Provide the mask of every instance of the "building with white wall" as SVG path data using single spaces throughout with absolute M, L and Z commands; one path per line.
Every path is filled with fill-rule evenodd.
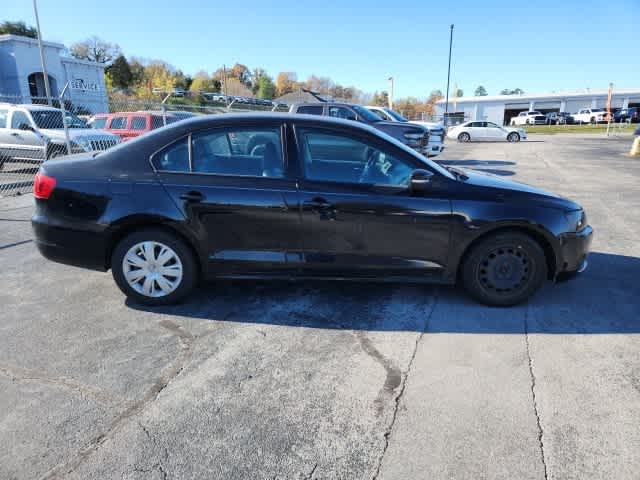
M 70 83 L 64 98 L 72 103 L 75 108 L 81 107 L 93 113 L 107 111 L 108 103 L 104 80 L 104 64 L 78 59 L 65 54 L 66 50 L 64 45 L 52 42 L 42 42 L 46 69 L 49 79 L 51 95 L 57 98 L 67 82 Z M 37 39 L 13 35 L 0 35 L 0 101 L 14 101 L 30 103 L 34 97 L 43 100 L 46 95 Z
M 565 112 L 574 113 L 583 108 L 605 108 L 607 104 L 608 89 L 601 90 L 585 90 L 578 92 L 557 92 L 542 94 L 509 95 L 449 98 L 448 112 L 464 118 L 465 121 L 472 120 L 480 120 L 489 121 L 502 125 L 508 125 L 511 118 L 516 116 L 521 111 L 537 110 L 543 113 L 556 112 Z M 613 89 L 612 108 L 640 107 L 640 88 L 619 90 Z M 436 103 L 436 116 L 442 117 L 444 115 L 446 102 L 441 100 Z

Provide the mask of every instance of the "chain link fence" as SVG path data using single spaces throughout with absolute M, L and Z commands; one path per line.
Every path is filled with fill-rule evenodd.
M 0 196 L 14 195 L 31 191 L 35 174 L 44 161 L 70 154 L 86 152 L 99 152 L 168 124 L 198 115 L 253 111 L 287 111 L 287 105 L 273 103 L 269 101 L 249 98 L 217 96 L 209 98 L 202 96 L 197 99 L 171 96 L 147 100 L 124 97 L 105 98 L 103 95 L 81 105 L 63 98 L 23 97 L 0 94 Z

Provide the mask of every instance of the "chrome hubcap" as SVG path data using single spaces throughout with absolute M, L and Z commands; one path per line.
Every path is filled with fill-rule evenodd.
M 136 244 L 129 249 L 124 257 L 122 264 L 124 276 L 130 287 L 140 294 L 150 297 L 161 297 L 169 294 L 176 290 L 181 282 L 183 274 L 183 266 L 176 252 L 169 247 L 159 242 L 147 241 Z

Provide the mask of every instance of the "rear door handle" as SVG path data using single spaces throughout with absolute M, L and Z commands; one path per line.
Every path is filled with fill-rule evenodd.
M 304 204 L 305 207 L 314 208 L 324 208 L 322 209 L 332 208 L 332 206 L 328 201 L 323 198 L 319 197 L 315 197 L 311 200 L 305 201 Z
M 199 202 L 203 201 L 205 197 L 201 192 L 195 191 L 191 191 L 180 195 L 180 197 L 179 198 L 186 201 L 191 202 Z

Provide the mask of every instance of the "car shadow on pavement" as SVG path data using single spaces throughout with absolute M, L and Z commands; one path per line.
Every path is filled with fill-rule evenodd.
M 493 308 L 476 304 L 458 287 L 349 282 L 311 281 L 292 282 L 282 281 L 221 281 L 204 285 L 183 304 L 163 307 L 146 307 L 127 301 L 130 308 L 172 316 L 199 319 L 204 321 L 275 325 L 308 328 L 380 331 L 410 331 L 436 333 L 508 334 L 536 333 L 559 334 L 615 334 L 640 333 L 640 258 L 603 253 L 591 253 L 589 269 L 571 281 L 554 284 L 550 282 L 525 304 L 507 308 Z

